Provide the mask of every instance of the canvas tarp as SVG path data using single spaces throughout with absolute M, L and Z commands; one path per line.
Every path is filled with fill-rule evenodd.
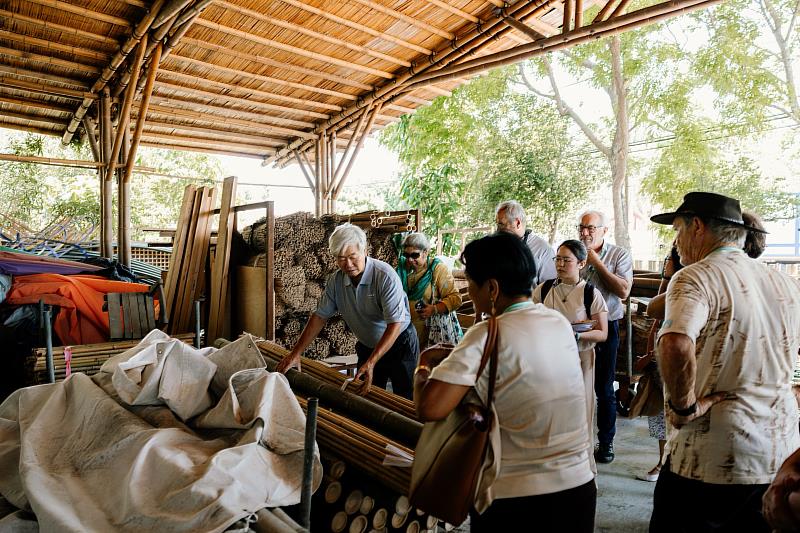
M 219 350 L 212 348 L 198 350 L 154 330 L 135 348 L 111 358 L 94 377 L 76 373 L 63 382 L 26 388 L 13 393 L 0 407 L 0 495 L 17 508 L 34 512 L 41 531 L 117 531 L 121 532 L 164 531 L 221 531 L 259 509 L 299 503 L 301 487 L 305 417 L 284 375 L 265 371 L 263 359 L 252 338 L 245 336 Z M 314 489 L 321 483 L 322 468 L 315 448 Z

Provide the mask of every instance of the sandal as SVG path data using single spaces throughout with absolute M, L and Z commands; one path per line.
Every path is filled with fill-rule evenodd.
M 658 480 L 661 468 L 657 466 L 650 471 L 644 474 L 637 474 L 636 479 L 649 482 L 655 482 Z

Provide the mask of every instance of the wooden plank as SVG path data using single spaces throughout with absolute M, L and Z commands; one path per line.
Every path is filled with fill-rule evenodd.
M 232 209 L 236 196 L 237 178 L 233 176 L 224 179 L 215 255 L 212 269 L 207 338 L 212 341 L 219 337 L 229 338 L 230 334 L 224 330 L 224 317 L 227 296 L 230 292 L 229 279 L 229 270 L 230 250 L 233 227 L 233 219 L 235 214 Z
M 186 300 L 191 298 L 187 294 L 187 290 L 189 270 L 196 237 L 197 227 L 200 212 L 202 208 L 202 199 L 204 195 L 204 187 L 194 189 L 194 197 L 188 223 L 184 246 L 182 252 L 181 267 L 179 272 L 177 272 L 178 278 L 176 285 L 176 294 L 174 303 L 171 314 L 172 318 L 170 328 L 172 332 L 186 331 L 184 326 L 185 319 L 183 318 L 184 310 L 187 306 Z
M 167 315 L 172 316 L 174 312 L 174 306 L 176 299 L 176 287 L 182 265 L 183 253 L 187 233 L 194 200 L 196 187 L 193 185 L 188 185 L 185 189 L 175 235 L 173 242 L 173 247 L 168 268 L 166 284 L 164 288 L 165 302 L 161 302 L 162 305 L 166 305 Z
M 191 251 L 189 258 L 189 267 L 185 272 L 185 280 L 186 284 L 184 289 L 182 306 L 179 310 L 178 321 L 178 331 L 186 331 L 192 326 L 191 322 L 193 302 L 199 297 L 202 291 L 202 274 L 204 270 L 210 238 L 210 218 L 216 195 L 216 188 L 203 187 L 200 191 L 199 207 Z
M 122 293 L 121 295 L 123 328 L 123 334 L 124 338 L 129 339 L 133 338 L 133 333 L 131 316 L 132 312 L 130 300 L 130 294 L 126 293 Z
M 128 295 L 130 311 L 131 316 L 130 316 L 128 321 L 131 325 L 131 338 L 133 339 L 140 338 L 144 336 L 143 332 L 144 328 L 142 321 L 142 297 L 141 293 L 129 293 Z
M 151 331 L 157 327 L 153 297 L 149 297 L 144 299 L 145 309 L 145 315 L 147 318 L 147 326 L 148 332 Z M 159 303 L 162 305 L 164 303 Z
M 116 293 L 108 293 L 106 296 L 107 307 L 108 311 L 110 336 L 111 339 L 119 339 L 123 338 L 123 333 L 120 312 L 120 295 Z
M 153 329 L 152 315 L 148 315 L 146 302 L 153 299 L 152 297 L 146 293 L 137 293 L 138 313 L 137 311 L 139 324 L 138 333 L 138 337 L 142 338 Z
M 269 340 L 275 340 L 276 319 L 275 314 L 275 300 L 274 281 L 275 277 L 274 256 L 275 214 L 273 201 L 269 201 L 267 206 L 266 235 L 266 301 L 265 324 L 265 338 Z

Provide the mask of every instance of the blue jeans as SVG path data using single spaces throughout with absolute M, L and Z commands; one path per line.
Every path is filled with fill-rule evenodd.
M 413 375 L 420 353 L 418 336 L 412 323 L 399 335 L 395 342 L 374 367 L 372 385 L 386 389 L 387 383 L 391 378 L 393 393 L 412 400 L 413 392 Z M 355 343 L 359 367 L 368 359 L 374 349 L 359 342 Z
M 613 444 L 616 428 L 616 399 L 613 384 L 615 380 L 616 365 L 619 342 L 619 320 L 608 321 L 608 336 L 605 342 L 597 344 L 595 348 L 596 357 L 595 366 L 595 391 L 597 398 L 597 413 L 598 439 L 601 444 Z

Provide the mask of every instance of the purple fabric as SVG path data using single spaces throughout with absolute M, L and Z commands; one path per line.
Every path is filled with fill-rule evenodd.
M 43 273 L 52 273 L 64 275 L 68 275 L 77 274 L 83 272 L 92 272 L 101 270 L 101 267 L 76 262 L 19 253 L 0 251 L 0 271 L 13 275 L 21 275 Z

